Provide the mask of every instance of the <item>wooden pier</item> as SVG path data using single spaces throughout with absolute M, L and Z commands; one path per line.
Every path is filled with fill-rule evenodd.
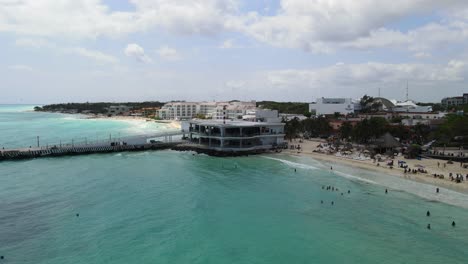
M 32 159 L 35 158 L 68 156 L 118 152 L 139 151 L 154 150 L 169 149 L 173 148 L 179 144 L 184 143 L 183 136 L 183 132 L 178 131 L 177 131 L 154 134 L 133 136 L 96 142 L 86 142 L 66 144 L 59 144 L 25 148 L 11 149 L 0 149 L 0 161 Z M 182 136 L 181 139 L 173 139 L 174 136 Z

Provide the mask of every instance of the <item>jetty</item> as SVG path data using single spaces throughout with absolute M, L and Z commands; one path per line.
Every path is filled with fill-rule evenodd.
M 39 137 L 37 137 L 37 142 L 36 146 L 24 147 L 20 148 L 0 149 L 0 161 L 31 159 L 36 158 L 81 155 L 118 152 L 135 151 L 170 149 L 185 142 L 185 132 L 181 130 L 157 133 L 114 138 L 110 136 L 109 139 L 92 141 L 87 140 L 76 142 L 73 140 L 67 143 L 47 144 L 43 146 L 40 145 Z

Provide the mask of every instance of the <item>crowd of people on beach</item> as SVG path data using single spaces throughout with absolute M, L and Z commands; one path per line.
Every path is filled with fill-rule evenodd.
M 467 157 L 467 154 L 463 152 L 453 153 L 454 152 L 449 152 L 447 153 L 443 151 L 430 151 L 429 154 L 434 155 L 446 157 L 461 157 L 459 158 Z
M 354 158 L 357 154 L 348 154 L 353 152 L 358 153 L 361 158 L 361 156 L 368 157 L 367 159 L 372 159 L 374 164 L 378 167 L 381 167 L 381 162 L 385 164 L 387 168 L 392 169 L 394 168 L 394 162 L 395 158 L 401 155 L 392 153 L 392 155 L 378 154 L 373 155 L 370 151 L 352 149 L 346 148 L 340 148 L 329 143 L 320 143 L 313 152 L 324 154 L 333 154 L 338 157 L 345 158 L 350 158 L 354 160 L 366 160 L 362 159 Z M 418 164 L 413 166 L 412 168 L 403 160 L 398 160 L 398 168 L 402 169 L 403 174 L 424 174 L 431 175 L 438 179 L 445 179 L 446 175 L 440 172 L 432 173 L 424 166 Z M 468 173 L 465 175 L 459 171 L 458 173 L 452 172 L 448 173 L 450 181 L 457 183 L 468 182 Z M 447 171 L 447 165 L 451 165 L 455 162 L 448 160 L 449 161 L 441 160 L 437 162 L 437 168 Z M 468 168 L 468 164 L 460 163 L 460 167 L 462 170 Z M 461 152 L 457 154 L 443 154 L 446 155 L 462 156 L 466 154 Z M 437 154 L 442 154 L 445 152 L 431 152 Z

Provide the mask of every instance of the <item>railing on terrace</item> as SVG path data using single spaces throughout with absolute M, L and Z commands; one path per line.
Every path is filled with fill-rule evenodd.
M 39 137 L 33 137 L 25 139 L 24 142 L 30 142 L 30 144 L 20 146 L 17 144 L 8 144 L 8 142 L 4 145 L 0 143 L 0 150 L 6 151 L 7 150 L 19 149 L 44 150 L 59 148 L 71 148 L 84 147 L 105 146 L 109 146 L 113 143 L 131 141 L 139 140 L 142 141 L 156 138 L 160 138 L 164 139 L 165 137 L 180 136 L 184 134 L 184 132 L 180 130 L 174 130 L 172 131 L 168 131 L 151 134 L 139 134 L 120 136 L 120 133 L 112 134 L 108 134 L 108 137 L 103 136 L 99 138 L 94 137 L 81 137 L 64 140 L 55 138 Z

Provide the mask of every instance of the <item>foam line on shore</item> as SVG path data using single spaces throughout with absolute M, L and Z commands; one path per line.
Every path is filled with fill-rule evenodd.
M 287 165 L 295 168 L 306 169 L 314 170 L 318 170 L 320 168 L 313 166 L 304 164 L 290 161 L 277 158 L 269 157 L 264 157 L 264 158 L 281 162 Z
M 367 179 L 356 176 L 342 172 L 338 171 L 333 171 L 336 175 L 352 180 L 356 180 L 372 184 L 379 185 L 381 185 L 380 184 L 374 181 Z
M 345 178 L 351 177 L 355 179 L 376 185 L 385 186 L 393 189 L 402 191 L 419 197 L 431 201 L 439 202 L 464 208 L 468 208 L 468 195 L 448 189 L 449 188 L 439 187 L 429 183 L 421 182 L 389 175 L 384 172 L 375 171 L 363 168 L 352 167 L 355 171 L 360 171 L 364 174 L 377 175 L 377 181 L 367 179 L 334 170 L 334 173 L 338 176 L 347 177 Z M 435 192 L 436 187 L 440 189 L 440 193 Z M 338 166 L 350 166 L 345 164 L 338 164 Z M 314 160 L 313 157 L 310 159 Z

